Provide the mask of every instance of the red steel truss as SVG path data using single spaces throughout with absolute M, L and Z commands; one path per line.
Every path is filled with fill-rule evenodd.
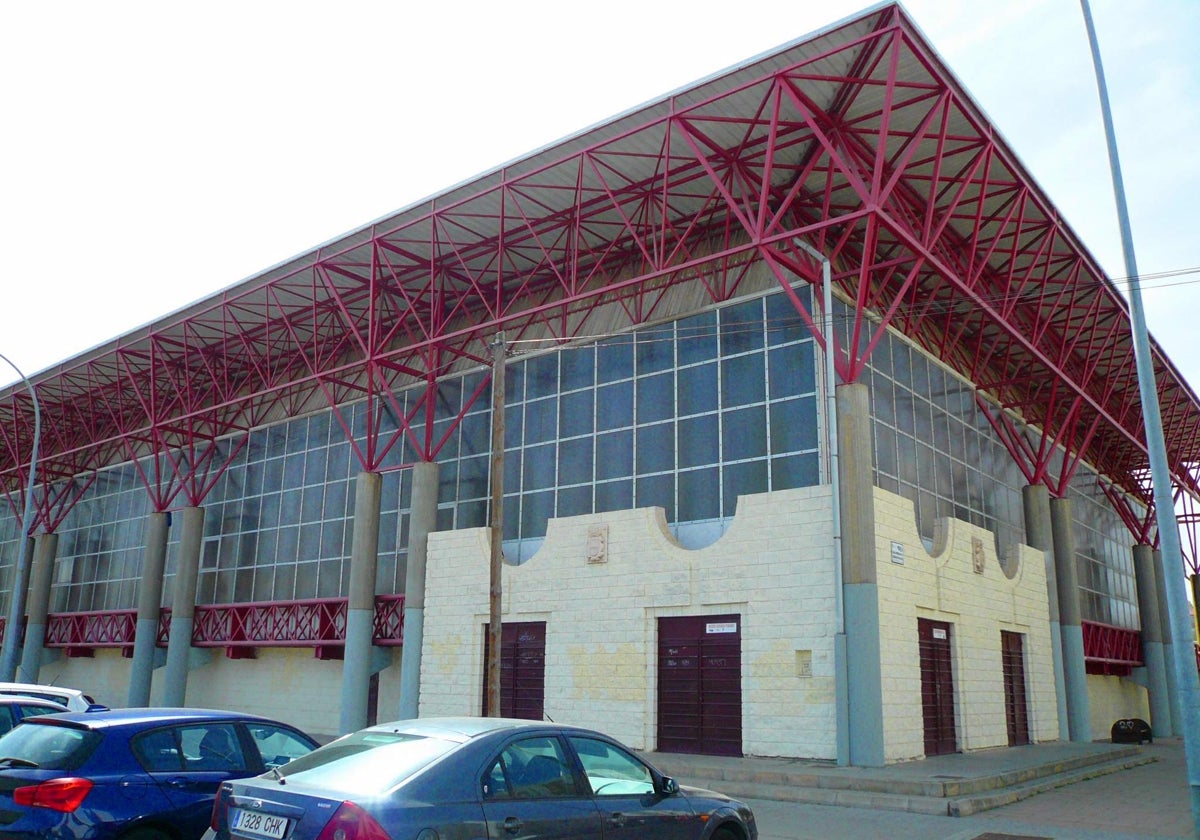
M 1087 673 L 1127 676 L 1132 672 L 1132 668 L 1143 666 L 1143 658 L 1140 632 L 1092 621 L 1081 621 L 1084 647 L 1085 663 Z
M 252 656 L 254 647 L 314 647 L 319 657 L 338 658 L 344 646 L 348 598 L 329 598 L 249 604 L 200 605 L 196 607 L 192 638 L 192 647 L 223 648 L 232 659 Z M 64 649 L 69 656 L 91 656 L 97 648 L 120 648 L 126 656 L 132 654 L 136 628 L 136 609 L 53 614 L 48 617 L 45 647 Z M 404 595 L 380 595 L 375 598 L 373 645 L 398 646 L 402 644 Z M 171 609 L 162 609 L 156 646 L 167 647 L 171 620 Z
M 396 213 L 35 377 L 43 418 L 39 526 L 52 529 L 54 490 L 107 465 L 152 455 L 141 474 L 157 510 L 169 508 L 180 492 L 197 505 L 249 430 L 275 420 L 362 400 L 368 406 L 365 444 L 355 447 L 362 468 L 373 471 L 405 437 L 420 459 L 435 459 L 446 433 L 430 423 L 439 378 L 490 362 L 489 343 L 501 329 L 508 340 L 541 339 L 564 342 L 595 333 L 598 309 L 618 307 L 631 326 L 658 318 L 668 289 L 688 282 L 718 303 L 737 295 L 752 264 L 766 264 L 811 326 L 813 318 L 791 289 L 796 280 L 817 282 L 816 264 L 795 244 L 802 240 L 829 256 L 837 289 L 854 305 L 835 362 L 842 381 L 855 381 L 887 326 L 897 328 L 976 384 L 982 400 L 1041 430 L 1044 441 L 1011 442 L 1030 479 L 1060 488 L 1081 458 L 1095 465 L 1120 489 L 1139 498 L 1146 456 L 1127 305 L 1039 188 L 897 5 L 879 8 L 588 130 Z M 1178 486 L 1195 493 L 1200 411 L 1196 397 L 1157 347 L 1154 362 L 1171 470 Z M 18 507 L 31 444 L 32 410 L 25 392 L 15 385 L 0 394 L 0 485 Z M 396 393 L 417 384 L 424 395 L 410 413 L 401 412 Z M 400 417 L 399 433 L 386 432 L 385 412 Z M 1069 456 L 1056 462 L 1046 441 L 1066 448 Z

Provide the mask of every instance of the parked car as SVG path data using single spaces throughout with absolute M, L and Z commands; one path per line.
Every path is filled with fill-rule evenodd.
M 714 792 L 683 788 L 611 737 L 587 729 L 498 718 L 427 718 L 375 726 L 347 735 L 262 776 L 222 783 L 206 838 L 249 838 L 410 840 L 415 837 L 526 837 L 593 838 L 618 835 L 635 840 L 756 840 L 757 828 L 751 809 L 745 804 Z
M 90 696 L 77 689 L 59 686 L 28 683 L 0 682 L 0 695 L 19 695 L 50 700 L 65 706 L 72 711 L 95 711 L 107 709 L 108 707 L 98 703 Z
M 196 840 L 209 823 L 215 794 L 222 781 L 261 773 L 311 751 L 318 743 L 308 735 L 280 721 L 227 711 L 171 708 L 137 708 L 91 712 L 72 712 L 28 718 L 0 738 L 0 838 L 44 838 L 48 840 L 86 837 L 90 840 Z
M 62 704 L 40 698 L 20 695 L 0 695 L 0 735 L 10 730 L 22 720 L 27 717 L 64 712 L 68 711 L 67 707 Z

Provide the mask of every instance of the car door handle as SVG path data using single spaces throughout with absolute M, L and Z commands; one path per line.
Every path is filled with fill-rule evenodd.
M 189 780 L 183 777 L 172 777 L 167 782 L 168 786 L 175 789 L 185 789 L 190 785 Z
M 523 823 L 518 817 L 508 817 L 504 822 L 504 830 L 510 834 L 516 834 L 520 832 L 523 827 Z
M 618 812 L 614 812 L 609 815 L 609 823 L 615 827 L 622 827 L 626 824 L 627 818 L 623 813 Z

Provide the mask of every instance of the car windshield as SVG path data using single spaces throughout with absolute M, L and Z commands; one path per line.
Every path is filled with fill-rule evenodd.
M 31 722 L 24 722 L 0 737 L 0 767 L 17 762 L 36 766 L 43 769 L 72 770 L 80 766 L 88 757 L 103 737 L 94 731 L 57 725 Z
M 349 735 L 293 760 L 279 769 L 279 774 L 303 783 L 357 793 L 378 794 L 392 788 L 455 747 L 455 742 L 441 739 L 400 733 L 365 730 Z

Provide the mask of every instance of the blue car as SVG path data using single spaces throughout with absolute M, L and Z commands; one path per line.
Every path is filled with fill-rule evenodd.
M 459 840 L 467 838 L 553 838 L 557 840 L 757 840 L 757 826 L 750 806 L 722 794 L 681 786 L 612 738 L 589 729 L 500 718 L 426 718 L 378 725 L 341 738 L 272 772 L 223 784 L 214 806 L 208 839 L 223 840 Z
M 279 721 L 227 711 L 174 708 L 139 708 L 92 712 L 72 712 L 28 718 L 0 738 L 0 838 L 119 840 L 198 840 L 208 826 L 216 790 L 226 781 L 267 772 L 319 746 L 312 737 Z

